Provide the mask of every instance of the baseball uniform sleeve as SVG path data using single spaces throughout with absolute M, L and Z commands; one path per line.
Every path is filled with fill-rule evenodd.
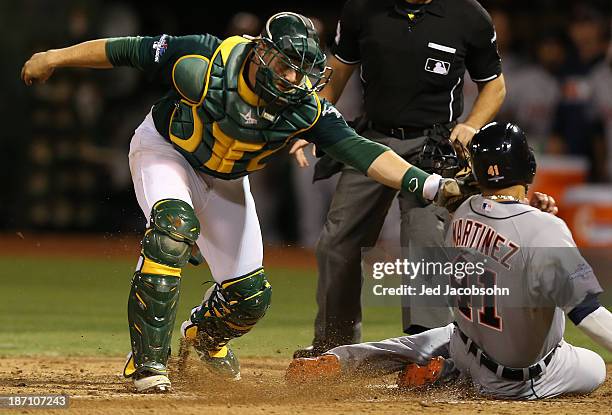
M 599 344 L 602 345 L 608 349 L 608 351 L 612 352 L 612 313 L 605 308 L 600 306 L 582 319 L 580 323 L 576 325 Z
M 501 64 L 501 59 L 497 50 L 496 35 L 490 15 L 485 11 L 482 7 L 478 6 L 477 13 L 479 15 L 466 51 L 466 66 L 471 78 L 475 82 L 485 82 L 494 79 L 500 75 L 502 71 Z
M 373 161 L 382 153 L 390 149 L 386 146 L 379 144 L 358 135 L 346 122 L 338 110 L 330 103 L 326 100 L 322 98 L 321 102 L 322 108 L 320 116 L 312 128 L 305 132 L 299 137 L 315 144 L 321 150 L 333 158 L 359 170 L 365 174 Z
M 144 72 L 152 80 L 161 80 L 165 83 L 171 84 L 173 66 L 180 57 L 190 54 L 199 55 L 210 58 L 222 41 L 211 35 L 193 35 L 176 37 L 165 35 L 154 37 L 126 37 L 109 39 L 106 44 L 106 53 L 110 62 L 115 66 L 131 66 Z
M 342 62 L 349 64 L 357 64 L 361 59 L 359 48 L 359 43 L 360 19 L 362 15 L 361 5 L 362 1 L 356 0 L 350 0 L 345 3 L 339 22 L 338 20 L 335 37 L 331 47 L 332 54 Z
M 601 306 L 599 302 L 597 294 L 588 294 L 582 302 L 577 305 L 567 313 L 569 318 L 575 325 L 579 325 L 582 321 L 582 320 Z
M 581 255 L 574 242 L 570 231 L 564 221 L 549 214 L 540 213 L 541 220 L 538 224 L 538 231 L 537 236 L 527 249 L 530 265 L 528 268 L 535 274 L 529 280 L 532 285 L 530 289 L 535 305 L 548 306 L 557 306 L 569 312 L 587 299 L 597 295 L 603 291 L 591 267 Z

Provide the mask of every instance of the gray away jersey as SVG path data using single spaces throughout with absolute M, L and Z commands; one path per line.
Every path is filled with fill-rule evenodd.
M 508 367 L 526 367 L 541 359 L 561 341 L 564 331 L 564 311 L 569 312 L 589 294 L 598 294 L 602 290 L 591 268 L 578 251 L 565 221 L 527 205 L 518 203 L 501 203 L 476 195 L 465 201 L 455 213 L 447 235 L 447 246 L 468 248 L 464 256 L 467 261 L 482 261 L 484 273 L 460 279 L 451 277 L 451 286 L 489 288 L 493 294 L 457 295 L 452 297 L 456 320 L 461 330 L 465 333 L 493 359 Z

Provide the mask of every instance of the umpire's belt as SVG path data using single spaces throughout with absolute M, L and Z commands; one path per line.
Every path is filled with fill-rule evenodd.
M 466 334 L 461 331 L 459 327 L 455 324 L 455 327 L 462 341 L 468 348 L 468 352 L 475 356 L 480 365 L 484 366 L 499 377 L 515 381 L 526 381 L 537 377 L 542 374 L 544 367 L 548 366 L 558 346 L 554 347 L 544 358 L 534 365 L 524 368 L 510 368 L 499 364 L 485 354 L 483 350 L 476 345 Z
M 425 128 L 419 127 L 392 127 L 372 122 L 370 127 L 374 130 L 384 135 L 404 140 L 427 136 L 431 133 L 434 127 Z M 448 122 L 450 123 L 438 124 L 438 126 L 449 131 L 456 125 L 456 122 Z

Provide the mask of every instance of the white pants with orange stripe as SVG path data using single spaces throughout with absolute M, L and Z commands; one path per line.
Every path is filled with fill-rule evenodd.
M 143 213 L 148 218 L 155 203 L 160 200 L 170 198 L 183 200 L 192 206 L 200 222 L 201 232 L 197 244 L 208 264 L 215 282 L 221 283 L 226 280 L 249 273 L 261 267 L 263 259 L 263 248 L 260 228 L 254 202 L 247 177 L 234 180 L 221 180 L 196 171 L 173 146 L 158 133 L 154 125 L 150 112 L 141 125 L 136 129 L 130 145 L 129 163 L 136 196 Z

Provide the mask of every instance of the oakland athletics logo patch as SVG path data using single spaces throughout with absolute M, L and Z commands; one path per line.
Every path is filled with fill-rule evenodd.
M 411 178 L 408 185 L 408 189 L 409 191 L 414 193 L 418 188 L 418 180 L 415 176 L 414 178 Z

